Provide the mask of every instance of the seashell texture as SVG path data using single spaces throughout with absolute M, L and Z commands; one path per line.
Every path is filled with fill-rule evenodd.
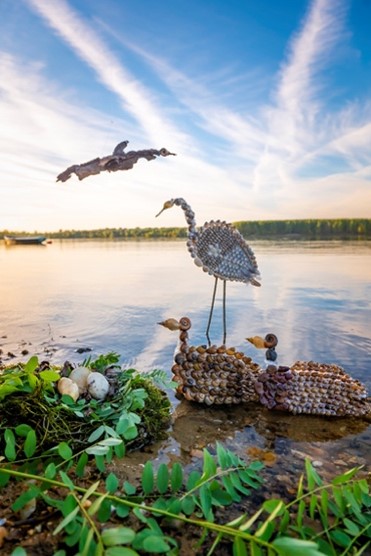
M 68 378 L 70 379 L 78 385 L 80 395 L 84 394 L 87 390 L 87 383 L 88 377 L 92 371 L 88 368 L 83 366 L 78 366 L 71 371 Z
M 223 280 L 244 282 L 260 286 L 256 279 L 260 277 L 255 256 L 251 248 L 237 229 L 231 224 L 221 220 L 207 222 L 200 228 L 196 229 L 195 215 L 189 204 L 182 198 L 176 198 L 165 202 L 162 209 L 156 216 L 160 215 L 163 211 L 174 206 L 180 206 L 184 213 L 188 226 L 188 233 L 187 248 L 196 265 L 202 268 L 207 273 Z
M 87 381 L 87 390 L 90 395 L 94 398 L 98 400 L 104 400 L 109 392 L 110 386 L 108 381 L 103 374 L 94 371 L 89 374 Z
M 256 380 L 262 370 L 251 358 L 246 356 L 232 347 L 220 346 L 189 346 L 188 341 L 188 331 L 191 327 L 190 318 L 184 317 L 178 320 L 171 318 L 159 323 L 170 330 L 179 330 L 180 347 L 175 356 L 175 363 L 172 368 L 174 379 L 178 384 L 177 393 L 188 400 L 208 405 L 219 404 L 237 404 L 245 402 L 258 401 L 258 395 L 255 389 Z
M 174 198 L 165 202 L 162 209 L 156 216 L 160 215 L 163 211 L 174 206 L 179 206 L 183 211 L 188 227 L 187 248 L 196 265 L 204 271 L 215 278 L 214 292 L 206 332 L 207 339 L 210 346 L 209 330 L 213 312 L 217 283 L 219 279 L 223 281 L 223 343 L 226 343 L 226 316 L 225 312 L 226 296 L 226 281 L 236 281 L 260 287 L 260 275 L 255 255 L 246 241 L 237 229 L 231 224 L 221 220 L 207 222 L 201 227 L 196 228 L 195 214 L 189 204 L 182 198 Z
M 307 414 L 331 416 L 363 416 L 371 413 L 371 403 L 367 396 L 367 391 L 362 383 L 348 375 L 342 368 L 334 364 L 319 363 L 311 361 L 297 361 L 290 367 L 268 365 L 265 372 L 261 373 L 256 382 L 255 387 L 261 403 L 270 409 L 283 410 L 296 414 Z M 260 341 L 252 342 L 256 347 L 260 347 Z M 268 347 L 267 342 L 262 346 L 273 350 L 275 346 Z
M 62 395 L 69 395 L 75 402 L 79 398 L 79 394 L 80 395 L 78 386 L 74 381 L 69 378 L 65 377 L 61 377 L 63 378 L 60 378 L 57 384 L 58 392 Z

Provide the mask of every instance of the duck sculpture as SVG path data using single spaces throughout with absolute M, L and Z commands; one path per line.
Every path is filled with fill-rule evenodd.
M 291 367 L 275 365 L 277 355 L 275 349 L 279 339 L 273 334 L 269 334 L 264 337 L 256 336 L 246 339 L 259 349 L 266 348 L 267 368 L 256 378 L 255 389 L 261 403 L 269 409 L 288 411 L 294 414 L 308 414 L 340 417 L 345 416 L 363 416 L 371 413 L 371 403 L 363 384 L 350 376 L 340 366 L 333 364 L 320 363 L 312 361 L 297 361 Z
M 228 348 L 224 345 L 219 346 L 213 345 L 207 347 L 206 345 L 192 346 L 188 344 L 188 332 L 191 327 L 191 320 L 187 317 L 183 317 L 179 320 L 172 318 L 157 323 L 172 331 L 179 331 L 179 346 L 174 358 L 175 362 L 172 368 L 174 379 L 178 383 L 177 394 L 187 400 L 205 404 L 209 406 L 216 404 L 239 404 L 245 402 L 258 401 L 259 396 L 255 388 L 257 378 L 262 371 L 259 365 L 254 363 L 252 359 L 233 347 Z

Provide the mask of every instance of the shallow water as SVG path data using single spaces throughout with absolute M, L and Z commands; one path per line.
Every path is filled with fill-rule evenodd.
M 184 241 L 119 242 L 61 240 L 46 246 L 4 246 L 0 241 L 0 345 L 3 363 L 27 359 L 33 353 L 58 365 L 67 360 L 80 363 L 86 357 L 114 351 L 121 353 L 121 363 L 145 371 L 160 368 L 170 373 L 178 335 L 158 326 L 158 322 L 169 317 L 189 316 L 193 322 L 189 340 L 194 344 L 205 343 L 205 332 L 213 286 L 213 278 L 204 273 L 191 262 Z M 251 242 L 262 274 L 262 288 L 236 283 L 227 284 L 227 344 L 235 346 L 264 365 L 264 354 L 246 342 L 245 337 L 274 331 L 280 341 L 277 348 L 280 364 L 290 364 L 298 359 L 337 363 L 354 377 L 362 381 L 371 393 L 370 355 L 371 351 L 371 242 Z M 154 456 L 160 461 L 179 459 L 188 465 L 197 460 L 200 449 L 207 445 L 212 450 L 218 440 L 244 457 L 253 455 L 253 449 L 275 454 L 267 471 L 267 485 L 285 485 L 286 478 L 301 471 L 304 457 L 308 454 L 327 475 L 348 465 L 370 464 L 371 431 L 368 420 L 330 419 L 273 413 L 259 407 L 206 408 L 179 401 L 169 391 L 174 407 L 173 423 L 168 438 L 146 452 L 130 456 L 134 465 Z M 211 333 L 212 341 L 221 344 L 221 289 L 218 294 Z M 90 348 L 90 352 L 78 354 L 78 348 Z

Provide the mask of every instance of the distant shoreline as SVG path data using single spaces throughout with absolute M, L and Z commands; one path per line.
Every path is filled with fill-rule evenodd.
M 234 225 L 246 239 L 272 239 L 305 240 L 327 239 L 332 240 L 336 239 L 343 240 L 371 239 L 371 219 L 360 218 L 354 219 L 313 219 L 291 220 L 249 221 L 234 222 Z M 107 228 L 87 230 L 61 230 L 52 232 L 38 231 L 31 232 L 3 230 L 0 234 L 1 239 L 4 235 L 23 236 L 27 237 L 41 234 L 51 239 L 103 239 L 107 240 L 124 239 L 178 239 L 187 238 L 187 227 L 135 228 Z

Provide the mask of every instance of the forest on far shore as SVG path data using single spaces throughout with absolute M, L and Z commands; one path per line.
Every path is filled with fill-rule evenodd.
M 371 239 L 371 219 L 347 219 L 317 219 L 283 220 L 246 221 L 234 222 L 235 226 L 245 238 L 266 239 L 284 238 L 289 239 Z M 131 228 L 119 228 L 107 228 L 88 230 L 61 230 L 53 232 L 27 232 L 3 230 L 2 235 L 28 235 L 42 234 L 49 238 L 62 239 L 165 239 L 187 238 L 187 227 Z

